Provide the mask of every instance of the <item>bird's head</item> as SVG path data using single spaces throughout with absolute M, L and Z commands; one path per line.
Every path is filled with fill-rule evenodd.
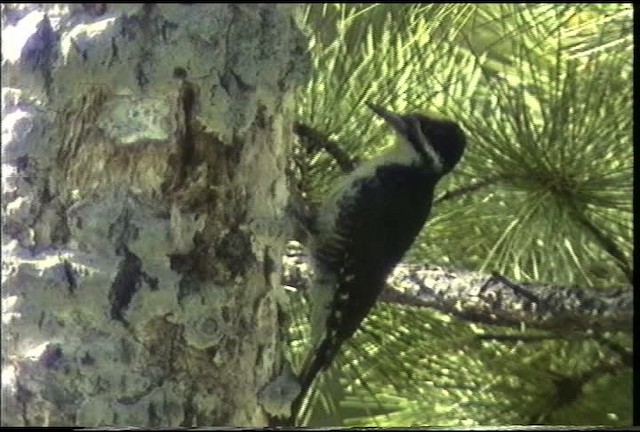
M 426 164 L 436 169 L 443 175 L 451 171 L 461 158 L 466 146 L 466 138 L 464 133 L 457 123 L 449 120 L 436 119 L 415 113 L 400 115 L 375 105 L 367 103 L 368 107 L 387 122 L 398 134 L 408 142 L 423 159 Z

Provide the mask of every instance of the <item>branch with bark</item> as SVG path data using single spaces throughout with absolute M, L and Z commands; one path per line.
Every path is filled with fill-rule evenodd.
M 294 132 L 299 138 L 301 143 L 308 151 L 312 151 L 320 149 L 324 149 L 337 163 L 343 173 L 349 173 L 356 167 L 357 161 L 351 158 L 340 148 L 339 144 L 329 138 L 327 134 L 320 131 L 308 125 L 298 122 L 294 123 Z
M 599 290 L 540 283 L 514 282 L 496 274 L 490 275 L 480 272 L 456 270 L 430 265 L 414 265 L 400 264 L 391 274 L 379 301 L 403 306 L 433 309 L 470 322 L 517 328 L 527 327 L 556 332 L 566 332 L 586 331 L 599 333 L 605 331 L 616 331 L 631 332 L 633 317 L 633 295 L 631 290 Z M 291 247 L 284 259 L 284 272 L 283 283 L 302 292 L 310 287 L 312 275 L 309 258 L 300 247 Z

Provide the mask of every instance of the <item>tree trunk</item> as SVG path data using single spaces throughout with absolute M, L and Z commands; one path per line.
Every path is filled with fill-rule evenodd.
M 258 426 L 266 424 L 266 415 L 258 402 L 260 390 L 281 372 L 284 351 L 279 270 L 284 244 L 284 208 L 288 195 L 284 172 L 292 135 L 294 85 L 303 81 L 309 66 L 303 37 L 293 22 L 294 7 L 279 5 L 172 4 L 53 5 L 4 5 L 4 39 L 11 38 L 11 50 L 3 48 L 3 118 L 8 135 L 3 137 L 3 425 L 145 426 L 150 427 L 235 425 Z

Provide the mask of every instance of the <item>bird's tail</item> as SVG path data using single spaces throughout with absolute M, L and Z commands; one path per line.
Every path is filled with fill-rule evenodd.
M 301 387 L 301 391 L 292 403 L 291 410 L 292 415 L 291 418 L 293 423 L 297 423 L 304 417 L 304 413 L 308 407 L 311 398 L 307 397 L 308 396 L 318 374 L 329 366 L 336 355 L 339 348 L 329 338 L 325 338 L 319 346 L 308 355 L 305 360 L 298 378 Z

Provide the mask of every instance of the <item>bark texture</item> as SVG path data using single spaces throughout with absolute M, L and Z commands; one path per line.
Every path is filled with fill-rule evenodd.
M 294 7 L 278 5 L 176 4 L 82 4 L 74 5 L 3 5 L 3 40 L 12 37 L 12 50 L 3 48 L 3 352 L 3 425 L 161 426 L 264 425 L 267 419 L 258 402 L 258 392 L 281 372 L 283 348 L 282 290 L 278 277 L 284 242 L 284 209 L 288 196 L 285 173 L 293 116 L 293 89 L 306 77 L 308 62 L 304 39 L 292 20 Z

